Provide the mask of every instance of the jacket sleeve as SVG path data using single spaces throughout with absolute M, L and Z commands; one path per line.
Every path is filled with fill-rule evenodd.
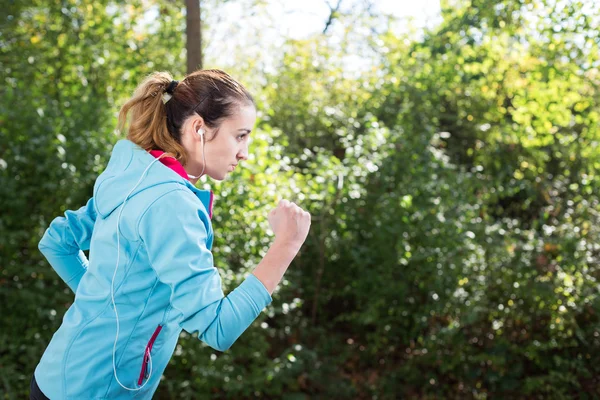
M 83 250 L 89 250 L 91 238 L 96 218 L 96 212 L 94 206 L 94 199 L 90 198 L 86 205 L 75 211 L 67 210 L 64 217 L 58 217 L 53 220 L 38 244 L 38 248 L 61 278 L 75 293 L 79 283 L 88 266 L 88 261 Z
M 270 293 L 252 273 L 235 289 L 225 297 L 222 288 L 221 278 L 218 271 L 214 266 L 212 254 L 207 246 L 210 223 L 205 211 L 199 208 L 198 201 L 193 194 L 183 190 L 176 190 L 164 195 L 153 203 L 140 219 L 139 234 L 146 247 L 151 265 L 160 281 L 171 287 L 171 306 L 182 314 L 180 327 L 190 333 L 199 332 L 199 339 L 218 351 L 226 351 L 250 325 L 272 300 Z

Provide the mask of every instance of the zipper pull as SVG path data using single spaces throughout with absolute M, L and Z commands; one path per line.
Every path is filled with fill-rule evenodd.
M 150 354 L 148 351 L 147 354 L 145 364 L 146 364 L 145 371 L 145 379 L 148 379 L 150 374 L 149 365 L 150 358 Z

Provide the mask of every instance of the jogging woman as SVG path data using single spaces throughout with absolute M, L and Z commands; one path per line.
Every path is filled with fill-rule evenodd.
M 217 70 L 201 70 L 187 75 L 180 83 L 164 72 L 151 74 L 136 90 L 132 98 L 124 104 L 119 115 L 119 127 L 127 130 L 127 138 L 116 143 L 105 171 L 96 179 L 92 198 L 81 208 L 54 219 L 39 243 L 39 248 L 57 273 L 75 293 L 75 298 L 37 366 L 31 384 L 31 399 L 100 399 L 151 398 L 172 355 L 182 330 L 191 333 L 198 332 L 198 338 L 216 350 L 226 351 L 272 300 L 271 295 L 306 238 L 310 227 L 310 215 L 293 203 L 283 200 L 267 216 L 275 238 L 264 258 L 239 286 L 225 297 L 219 272 L 214 266 L 211 251 L 214 235 L 212 227 L 213 193 L 194 187 L 202 175 L 221 181 L 247 158 L 249 139 L 256 117 L 254 101 L 246 89 L 224 72 Z M 89 261 L 84 254 L 89 249 Z

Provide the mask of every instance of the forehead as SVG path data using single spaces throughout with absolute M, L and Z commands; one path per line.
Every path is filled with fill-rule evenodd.
M 247 105 L 238 107 L 235 113 L 223 122 L 236 125 L 245 125 L 239 128 L 244 128 L 251 129 L 255 119 L 256 119 L 256 111 L 252 105 Z

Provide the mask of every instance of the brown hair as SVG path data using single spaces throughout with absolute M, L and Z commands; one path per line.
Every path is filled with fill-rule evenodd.
M 126 124 L 128 113 L 131 112 L 127 138 L 146 150 L 160 149 L 173 155 L 185 166 L 187 159 L 187 155 L 181 143 L 181 128 L 185 120 L 191 115 L 195 113 L 201 116 L 208 127 L 216 130 L 215 137 L 222 121 L 236 113 L 240 106 L 249 105 L 255 106 L 253 98 L 243 86 L 221 70 L 198 70 L 186 76 L 172 91 L 172 98 L 163 104 L 163 94 L 174 78 L 167 72 L 156 72 L 147 77 L 136 89 L 132 98 L 127 101 L 120 110 L 118 128 L 122 131 Z

